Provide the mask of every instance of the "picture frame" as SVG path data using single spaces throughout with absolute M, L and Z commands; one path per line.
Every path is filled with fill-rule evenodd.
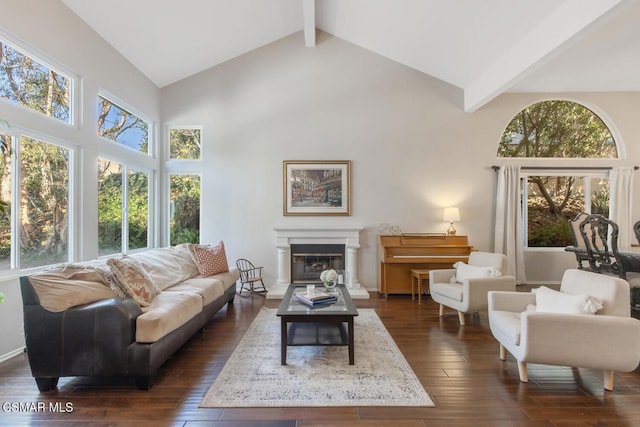
M 310 161 L 286 160 L 283 164 L 283 215 L 288 216 L 351 216 L 350 202 L 351 196 L 351 161 L 345 160 L 314 160 Z

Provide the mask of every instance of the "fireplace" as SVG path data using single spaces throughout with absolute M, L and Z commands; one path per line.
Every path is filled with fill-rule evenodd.
M 318 283 L 320 275 L 324 270 L 331 269 L 335 270 L 341 275 L 344 281 L 344 245 L 336 244 L 291 244 L 291 283 Z
M 319 283 L 319 276 L 325 265 L 338 271 L 347 287 L 353 299 L 369 299 L 369 293 L 360 284 L 358 274 L 361 227 L 339 226 L 283 226 L 274 228 L 276 235 L 277 267 L 277 279 L 275 283 L 268 285 L 267 299 L 281 299 L 291 283 L 305 283 L 300 280 L 309 280 L 313 283 Z M 296 278 L 297 268 L 305 268 L 295 266 L 300 260 L 302 267 L 305 261 L 311 264 L 311 269 L 305 277 Z M 293 256 L 294 253 L 312 254 L 305 260 Z M 298 247 L 302 247 L 301 252 Z M 340 246 L 340 250 L 335 249 Z

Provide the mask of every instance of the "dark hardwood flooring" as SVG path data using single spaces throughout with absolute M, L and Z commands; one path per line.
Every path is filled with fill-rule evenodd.
M 506 363 L 499 360 L 498 347 L 489 330 L 486 314 L 468 315 L 466 327 L 459 327 L 456 312 L 450 311 L 442 319 L 437 316 L 437 305 L 429 299 L 420 305 L 406 296 L 390 296 L 387 300 L 374 293 L 369 301 L 356 301 L 358 307 L 375 309 L 436 405 L 432 408 L 375 407 L 232 409 L 200 409 L 197 404 L 214 380 L 262 306 L 277 307 L 279 301 L 266 301 L 261 297 L 236 297 L 233 306 L 224 309 L 213 318 L 202 333 L 197 334 L 163 366 L 154 387 L 148 391 L 138 391 L 130 380 L 123 379 L 61 378 L 57 391 L 39 393 L 31 376 L 26 354 L 0 364 L 0 425 L 117 426 L 210 426 L 229 427 L 252 426 L 276 427 L 361 426 L 585 426 L 640 426 L 640 370 L 616 375 L 614 392 L 604 392 L 601 371 L 538 365 L 529 365 L 530 383 L 519 383 L 516 363 L 510 355 Z M 11 403 L 58 404 L 64 409 L 70 403 L 72 412 L 12 412 Z

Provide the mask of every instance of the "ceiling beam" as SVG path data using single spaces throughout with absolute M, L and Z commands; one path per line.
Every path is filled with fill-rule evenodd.
M 516 43 L 496 61 L 492 64 L 477 78 L 464 88 L 464 111 L 469 112 L 475 111 L 505 91 L 514 83 L 523 78 L 553 52 L 569 40 L 616 6 L 626 0 L 566 0 L 551 14 L 522 39 Z
M 315 0 L 303 0 L 304 33 L 305 39 L 305 45 L 308 47 L 314 47 L 316 44 L 316 36 L 315 13 Z

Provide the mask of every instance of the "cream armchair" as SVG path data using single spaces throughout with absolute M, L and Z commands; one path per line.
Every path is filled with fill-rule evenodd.
M 614 371 L 628 372 L 635 369 L 640 362 L 640 321 L 630 317 L 630 292 L 628 283 L 621 278 L 575 269 L 565 271 L 562 279 L 560 292 L 554 295 L 549 306 L 549 294 L 524 292 L 489 292 L 488 301 L 489 324 L 493 335 L 500 344 L 500 359 L 505 360 L 509 351 L 518 362 L 519 375 L 522 382 L 528 382 L 527 363 L 533 363 L 599 369 L 604 370 L 604 389 L 613 391 Z M 568 314 L 578 306 L 584 307 L 581 303 L 576 305 L 575 301 L 589 301 L 596 297 L 603 307 L 594 315 L 584 314 Z M 562 300 L 571 302 L 563 306 Z M 544 300 L 545 307 L 540 306 Z
M 429 291 L 432 298 L 435 302 L 440 304 L 439 315 L 444 316 L 444 306 L 457 310 L 460 324 L 465 325 L 464 313 L 475 312 L 487 309 L 487 293 L 492 290 L 499 291 L 515 291 L 516 287 L 515 277 L 508 274 L 507 256 L 501 254 L 482 252 L 472 252 L 469 257 L 468 264 L 461 266 L 457 269 L 431 270 L 429 274 Z

